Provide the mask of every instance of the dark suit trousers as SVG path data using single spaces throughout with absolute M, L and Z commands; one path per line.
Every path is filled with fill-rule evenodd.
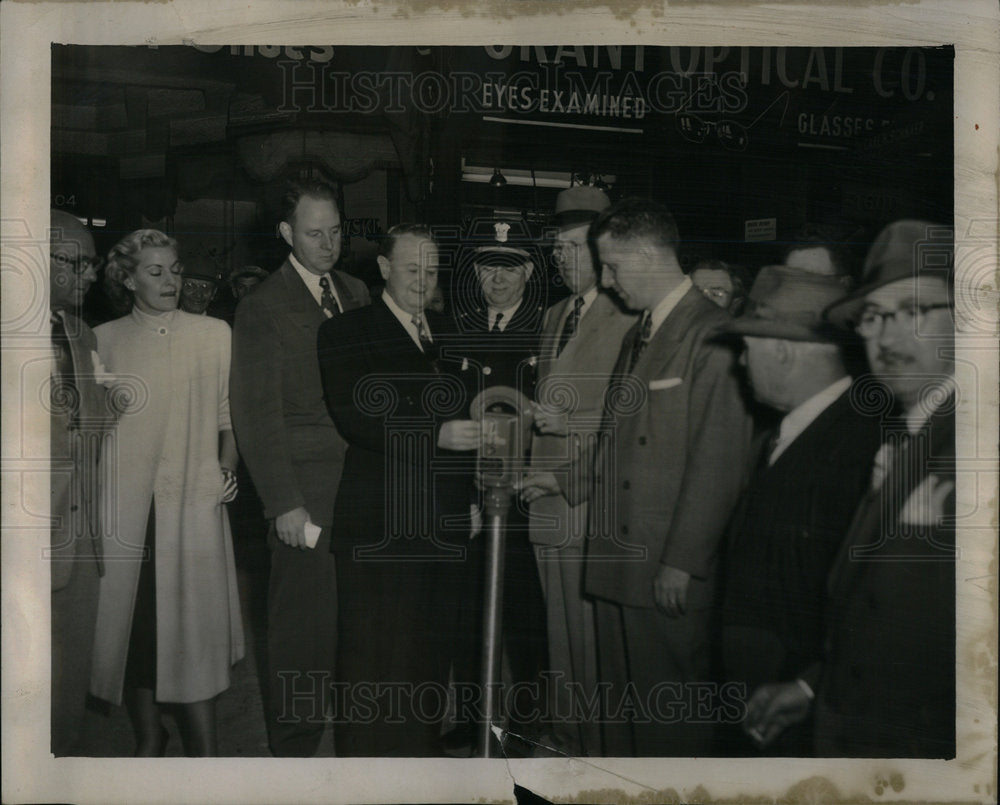
M 267 711 L 270 750 L 275 757 L 310 757 L 315 755 L 323 736 L 329 701 L 329 688 L 334 680 L 337 637 L 337 597 L 335 560 L 329 549 L 330 528 L 324 528 L 314 549 L 291 548 L 278 540 L 273 525 L 267 539 L 272 552 L 268 596 L 268 631 L 267 642 L 269 698 Z
M 711 750 L 714 725 L 714 688 L 710 682 L 710 609 L 689 609 L 684 616 L 670 618 L 655 609 L 624 606 L 598 599 L 595 606 L 600 678 L 608 688 L 604 727 L 605 754 L 609 756 L 674 757 L 706 756 Z
M 82 750 L 82 737 L 86 711 L 85 707 L 90 678 L 90 671 L 99 588 L 99 578 L 96 561 L 80 556 L 74 567 L 69 585 L 51 594 L 52 657 L 51 698 L 51 746 L 54 756 L 78 755 Z
M 440 735 L 442 722 L 447 710 L 447 682 L 445 656 L 446 625 L 454 616 L 456 575 L 462 566 L 460 562 L 397 559 L 391 560 L 356 559 L 350 546 L 337 551 L 339 600 L 339 635 L 338 676 L 333 705 L 336 754 L 340 757 L 424 757 L 441 755 Z

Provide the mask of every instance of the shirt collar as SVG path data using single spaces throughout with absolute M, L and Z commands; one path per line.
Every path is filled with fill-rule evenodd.
M 320 280 L 323 276 L 330 277 L 330 290 L 339 308 L 344 309 L 340 303 L 339 295 L 337 291 L 336 285 L 331 276 L 332 271 L 322 275 L 318 275 L 305 268 L 297 259 L 291 251 L 288 256 L 289 262 L 296 271 L 318 303 L 321 303 L 322 291 Z
M 599 292 L 597 285 L 595 285 L 579 297 L 583 299 L 583 303 L 580 309 L 581 318 L 584 315 L 596 299 Z M 572 310 L 573 304 L 572 302 L 569 309 Z
M 664 321 L 692 286 L 692 283 L 689 277 L 685 275 L 681 283 L 666 295 L 651 312 L 651 337 L 655 334 Z
M 781 421 L 776 445 L 769 459 L 771 463 L 802 433 L 818 418 L 820 414 L 836 401 L 851 385 L 851 380 L 850 376 L 844 376 L 811 397 L 790 411 Z
M 908 431 L 912 434 L 916 434 L 936 411 L 956 390 L 956 383 L 953 375 L 948 375 L 928 387 L 918 403 L 906 411 L 904 416 Z
M 382 298 L 388 308 L 408 333 L 413 341 L 419 348 L 423 349 L 419 337 L 419 330 L 413 322 L 414 314 L 408 313 L 399 306 L 388 291 L 389 290 L 383 289 Z M 431 331 L 425 314 L 421 313 L 420 317 L 423 321 L 426 332 L 431 341 L 433 341 L 433 335 Z
M 503 316 L 500 322 L 500 330 L 503 331 L 512 319 L 523 302 L 523 296 L 517 303 L 506 309 L 500 309 L 489 306 L 487 309 L 487 321 L 488 329 L 492 330 L 497 314 L 502 312 Z

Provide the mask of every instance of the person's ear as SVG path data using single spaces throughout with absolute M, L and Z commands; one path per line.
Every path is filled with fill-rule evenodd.
M 123 283 L 126 289 L 133 292 L 135 291 L 135 285 L 134 280 L 130 277 L 126 276 Z
M 781 339 L 772 339 L 772 347 L 774 355 L 779 362 L 784 365 L 789 365 L 794 361 L 795 353 L 791 345 L 788 341 Z
M 527 261 L 524 266 L 525 274 L 525 283 L 529 280 L 534 269 L 534 265 L 532 261 Z
M 291 225 L 285 221 L 279 222 L 278 228 L 280 235 L 289 247 L 293 247 L 293 231 Z
M 389 259 L 382 255 L 377 255 L 377 261 L 383 280 L 387 281 L 389 276 L 391 265 Z

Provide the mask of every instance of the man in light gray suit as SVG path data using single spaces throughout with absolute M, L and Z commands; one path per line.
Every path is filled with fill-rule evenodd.
M 80 317 L 84 297 L 96 278 L 99 264 L 92 236 L 79 220 L 67 212 L 52 210 L 50 218 L 50 323 L 52 343 L 50 386 L 51 529 L 50 540 L 52 650 L 51 749 L 56 757 L 80 753 L 100 577 L 104 573 L 98 493 L 98 459 L 101 445 L 115 421 L 105 387 L 100 382 L 95 335 Z
M 541 343 L 531 466 L 534 471 L 553 470 L 568 463 L 596 435 L 601 423 L 605 391 L 625 334 L 636 318 L 625 312 L 600 287 L 587 235 L 590 222 L 611 203 L 605 193 L 595 187 L 581 186 L 566 189 L 557 196 L 555 222 L 558 227 L 552 257 L 571 295 L 549 308 L 545 313 Z M 600 754 L 600 733 L 595 719 L 586 719 L 578 693 L 590 700 L 596 692 L 597 674 L 593 603 L 583 597 L 582 574 L 588 507 L 586 500 L 572 507 L 562 495 L 538 498 L 530 506 L 530 538 L 534 546 L 546 602 L 548 639 L 552 687 L 548 696 L 554 720 L 551 737 L 554 749 L 573 755 Z

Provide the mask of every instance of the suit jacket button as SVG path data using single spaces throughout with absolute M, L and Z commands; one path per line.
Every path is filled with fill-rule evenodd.
M 628 526 L 623 524 L 621 527 L 621 533 L 624 534 L 628 534 Z
M 623 482 L 623 489 L 628 490 L 631 488 L 631 483 L 627 480 Z
M 70 511 L 77 511 L 79 508 L 79 506 L 77 505 L 71 505 L 70 507 Z
M 639 445 L 644 446 L 646 445 L 647 441 L 646 437 L 641 435 L 638 439 L 638 441 Z

